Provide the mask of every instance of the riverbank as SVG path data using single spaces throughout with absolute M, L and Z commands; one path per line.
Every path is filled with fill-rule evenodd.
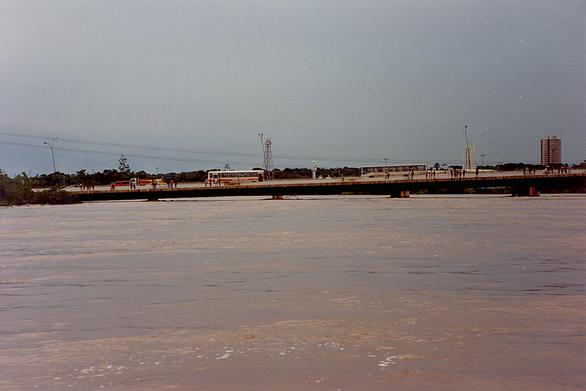
M 43 191 L 33 191 L 31 187 L 25 182 L 12 179 L 5 175 L 0 175 L 0 206 L 7 206 L 33 204 L 70 204 L 79 203 L 79 197 L 58 187 L 54 187 Z

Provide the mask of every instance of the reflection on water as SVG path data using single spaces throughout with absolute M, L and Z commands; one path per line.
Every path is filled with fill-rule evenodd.
M 399 389 L 583 389 L 585 385 L 585 307 L 586 197 L 566 195 L 528 199 L 497 196 L 425 197 L 398 200 L 381 197 L 329 197 L 274 201 L 259 199 L 233 199 L 160 202 L 127 202 L 0 209 L 0 390 L 75 389 L 158 390 L 162 389 L 281 390 L 386 390 L 395 385 Z

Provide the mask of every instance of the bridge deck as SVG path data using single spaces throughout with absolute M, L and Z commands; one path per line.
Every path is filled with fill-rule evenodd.
M 534 187 L 540 190 L 554 190 L 561 191 L 571 189 L 586 190 L 586 173 L 576 174 L 500 176 L 490 176 L 455 178 L 383 180 L 326 180 L 305 182 L 301 181 L 296 181 L 288 183 L 273 183 L 269 182 L 251 183 L 240 185 L 167 189 L 147 189 L 81 192 L 77 193 L 81 201 L 129 200 L 134 199 L 155 199 L 178 198 L 233 196 L 274 196 L 297 195 L 330 195 L 347 193 L 366 194 L 392 194 L 403 191 L 408 191 L 412 193 L 424 191 L 433 192 L 460 193 L 466 189 L 491 188 L 523 188 Z

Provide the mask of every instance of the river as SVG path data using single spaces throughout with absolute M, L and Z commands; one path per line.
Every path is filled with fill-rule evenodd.
M 402 390 L 495 390 L 583 390 L 586 386 L 586 195 L 545 195 L 534 198 L 496 196 L 416 196 L 405 200 L 374 196 L 305 197 L 282 200 L 240 198 L 147 202 L 118 202 L 0 208 L 0 390 Z

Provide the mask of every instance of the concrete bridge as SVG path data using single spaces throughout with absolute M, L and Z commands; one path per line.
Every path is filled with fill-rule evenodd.
M 405 198 L 414 193 L 454 193 L 459 194 L 471 191 L 486 191 L 493 188 L 510 189 L 513 196 L 538 196 L 541 191 L 553 192 L 586 191 L 586 173 L 571 174 L 488 176 L 460 178 L 382 180 L 366 180 L 354 179 L 348 180 L 291 181 L 284 183 L 261 182 L 243 185 L 168 189 L 148 189 L 82 192 L 78 193 L 80 201 L 98 201 L 144 199 L 150 200 L 182 198 L 237 196 L 270 196 L 278 200 L 284 196 L 309 195 L 370 194 Z

